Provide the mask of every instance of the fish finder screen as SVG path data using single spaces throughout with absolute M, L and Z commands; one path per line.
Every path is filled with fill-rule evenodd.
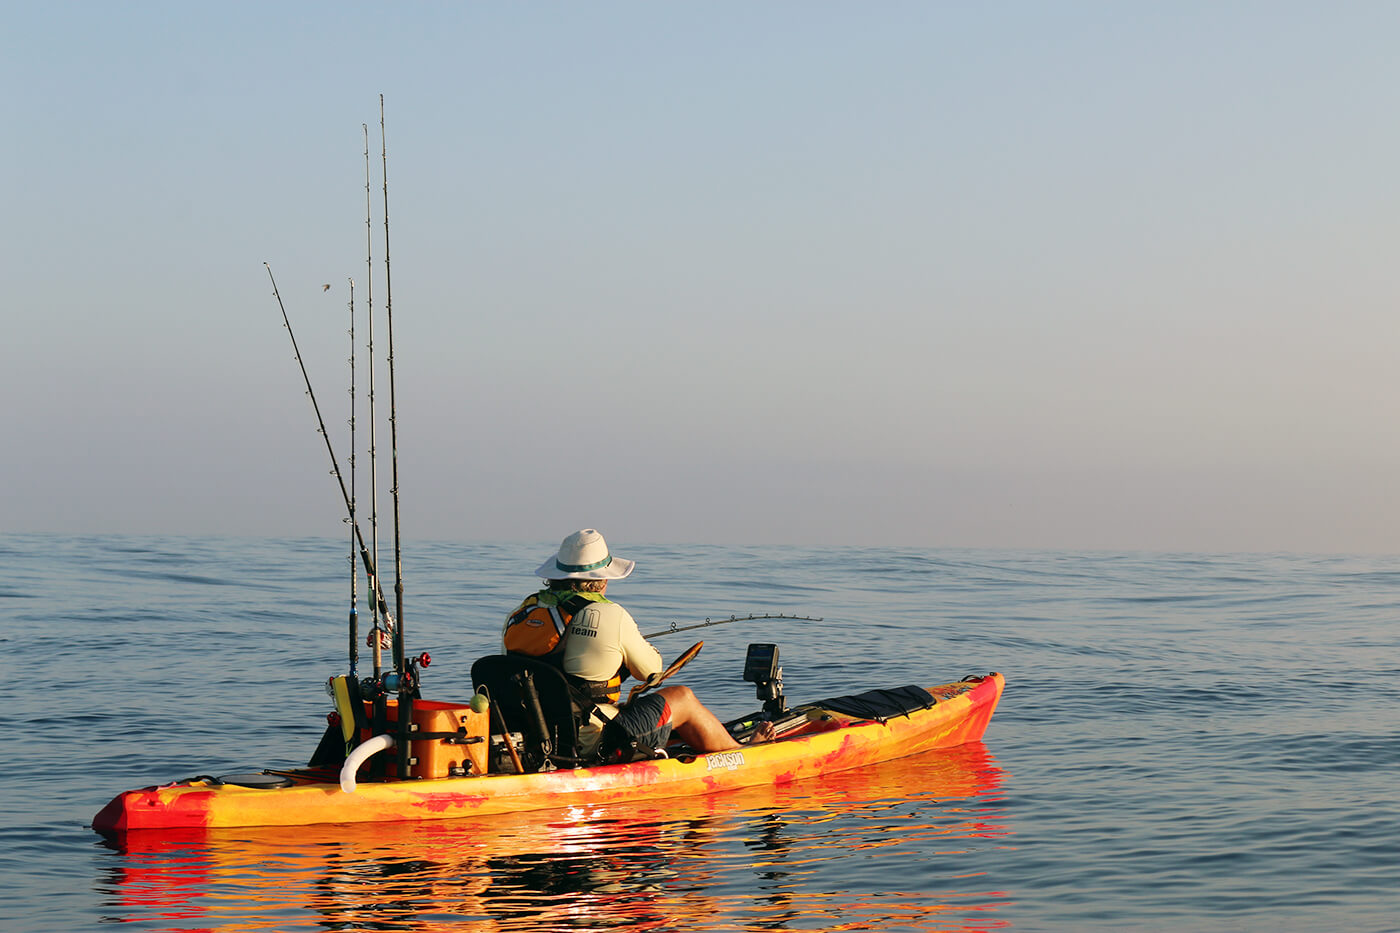
M 748 645 L 743 677 L 744 681 L 757 684 L 771 681 L 776 678 L 778 665 L 778 647 L 774 644 L 764 644 L 760 643 Z

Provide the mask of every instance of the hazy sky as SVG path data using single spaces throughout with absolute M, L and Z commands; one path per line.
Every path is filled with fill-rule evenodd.
M 344 508 L 262 263 L 272 265 L 338 453 L 348 472 L 348 278 L 365 297 L 366 217 L 362 123 L 373 131 L 376 314 L 384 312 L 378 99 L 386 97 L 401 511 L 406 538 L 551 540 L 593 524 L 615 541 L 1400 552 L 1400 315 L 1400 55 L 1400 3 L 513 3 L 4 3 L 0 29 L 4 416 L 0 530 L 339 535 Z M 388 377 L 378 363 L 381 512 L 389 503 Z M 368 413 L 361 400 L 358 484 L 362 513 L 368 505 Z

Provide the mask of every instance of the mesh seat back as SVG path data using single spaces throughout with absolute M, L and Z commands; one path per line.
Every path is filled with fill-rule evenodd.
M 504 719 L 506 730 L 522 735 L 525 748 L 522 758 L 528 770 L 538 770 L 548 760 L 559 766 L 572 767 L 578 764 L 577 724 L 571 690 L 565 677 L 557 668 L 536 659 L 521 655 L 493 655 L 477 659 L 471 671 L 474 688 L 488 693 L 493 707 L 490 726 L 492 735 L 499 735 L 502 727 L 496 712 Z M 530 675 L 543 717 L 548 749 L 541 739 L 531 704 L 519 677 L 523 672 Z

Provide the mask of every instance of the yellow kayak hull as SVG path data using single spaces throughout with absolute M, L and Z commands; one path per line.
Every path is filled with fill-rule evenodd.
M 287 771 L 290 786 L 258 788 L 201 779 L 125 792 L 112 800 L 94 819 L 93 828 L 106 834 L 142 830 L 418 821 L 468 818 L 513 812 L 583 805 L 596 806 L 657 798 L 707 795 L 754 785 L 780 785 L 981 739 L 1004 688 L 1003 676 L 994 674 L 926 689 L 939 700 L 931 707 L 879 721 L 834 714 L 814 718 L 812 727 L 767 743 L 729 751 L 529 774 L 497 774 L 402 781 L 360 782 L 352 793 L 343 792 L 334 775 Z

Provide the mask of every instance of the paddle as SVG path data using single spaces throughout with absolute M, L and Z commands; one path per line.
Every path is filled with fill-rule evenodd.
M 661 673 L 651 675 L 644 681 L 633 686 L 624 705 L 630 704 L 636 697 L 647 690 L 659 685 L 670 676 L 681 668 L 698 654 L 703 646 L 703 641 L 696 643 L 681 655 Z

